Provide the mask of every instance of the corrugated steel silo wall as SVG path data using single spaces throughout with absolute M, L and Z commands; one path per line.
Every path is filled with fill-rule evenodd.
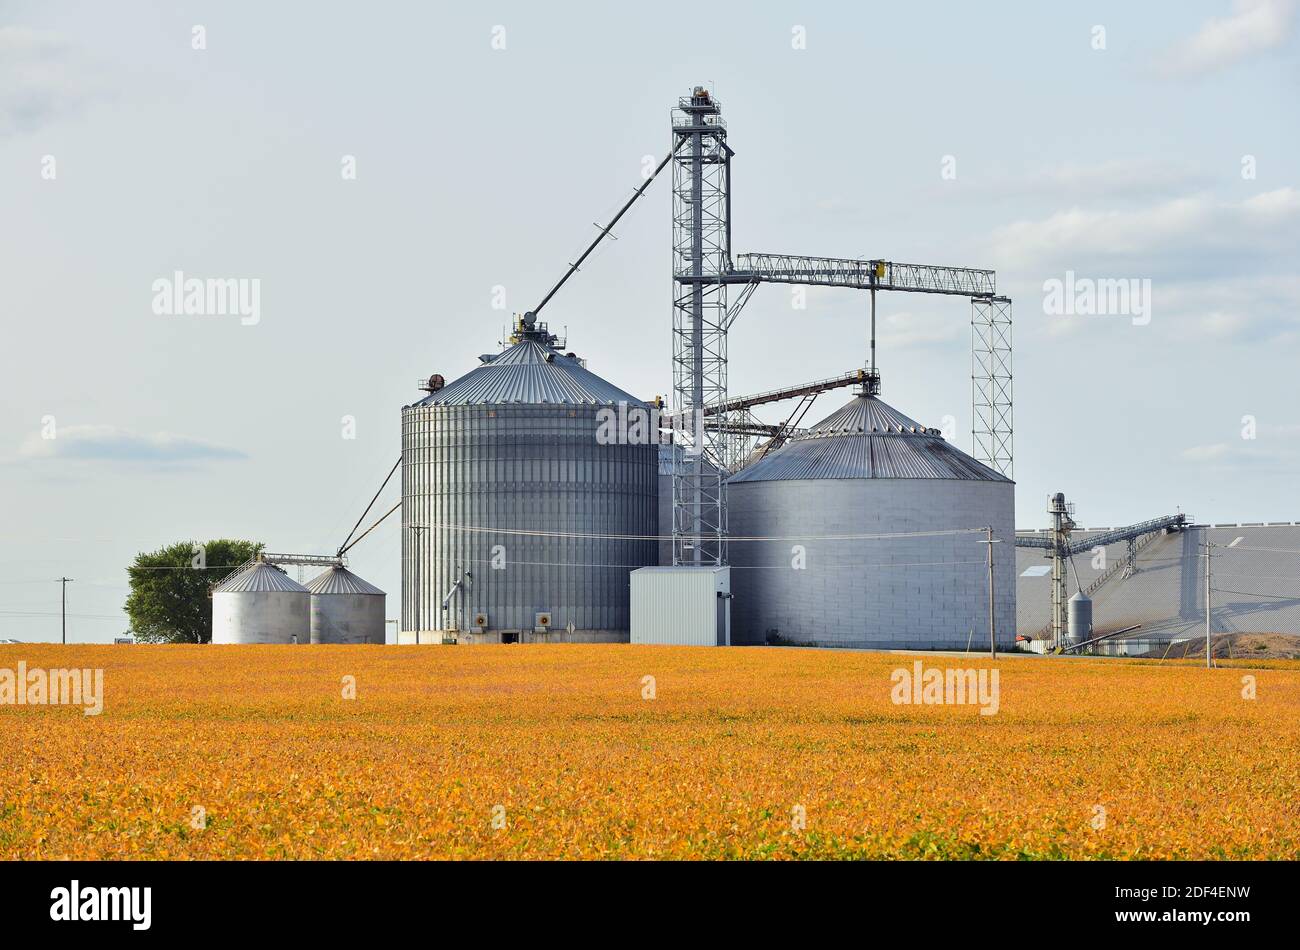
M 286 644 L 296 642 L 304 645 L 310 642 L 310 595 L 305 591 L 215 591 L 212 598 L 213 644 Z
M 326 594 L 312 593 L 310 603 L 310 639 L 312 644 L 383 644 L 385 640 L 385 609 L 386 597 L 382 595 L 335 593 Z
M 793 538 L 927 531 L 992 525 L 1001 543 L 994 545 L 994 576 L 999 645 L 1013 647 L 1015 634 L 1014 484 L 1005 482 L 934 479 L 827 479 L 731 483 L 728 490 L 733 602 L 733 643 L 764 643 L 770 630 L 785 641 L 827 646 L 964 650 L 973 629 L 973 646 L 987 645 L 987 572 L 982 534 L 867 541 L 798 541 Z M 806 568 L 794 569 L 796 543 L 806 548 Z M 743 542 L 734 537 L 791 537 L 785 541 Z
M 660 566 L 671 566 L 673 562 L 673 544 L 672 540 L 673 520 L 673 478 L 670 467 L 668 472 L 659 474 L 658 479 L 658 488 L 657 509 L 660 540 L 657 546 L 657 561 Z
M 434 405 L 403 410 L 402 523 L 436 526 L 419 534 L 403 528 L 402 630 L 415 630 L 417 599 L 421 630 L 469 629 L 476 611 L 488 614 L 490 630 L 532 630 L 537 612 L 550 611 L 554 631 L 573 623 L 579 639 L 627 640 L 629 625 L 629 574 L 633 569 L 658 563 L 654 540 L 540 536 L 458 530 L 457 526 L 565 534 L 655 537 L 658 526 L 657 445 L 601 445 L 596 440 L 598 407 L 587 405 Z M 458 567 L 472 571 L 472 586 L 464 600 L 455 597 L 445 618 L 440 603 L 458 577 Z M 491 566 L 496 552 L 504 558 L 504 570 Z

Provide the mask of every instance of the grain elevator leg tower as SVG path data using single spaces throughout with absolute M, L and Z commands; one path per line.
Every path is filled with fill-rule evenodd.
M 726 564 L 726 519 L 725 476 L 729 466 L 724 417 L 706 415 L 706 406 L 727 400 L 727 284 L 722 280 L 730 264 L 730 156 L 720 106 L 706 89 L 698 87 L 673 110 L 673 407 L 682 417 L 677 433 L 687 451 L 674 455 L 679 461 L 673 466 L 673 564 L 678 565 L 718 566 Z

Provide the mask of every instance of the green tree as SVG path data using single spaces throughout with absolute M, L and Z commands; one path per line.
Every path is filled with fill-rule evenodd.
M 130 587 L 125 607 L 137 641 L 157 643 L 208 643 L 212 636 L 212 610 L 209 589 L 265 548 L 260 542 L 220 539 L 202 545 L 191 541 L 177 542 L 152 552 L 137 554 L 133 565 L 127 568 Z

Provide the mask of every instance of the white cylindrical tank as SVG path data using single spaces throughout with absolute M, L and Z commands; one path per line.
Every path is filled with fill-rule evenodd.
M 1067 605 L 1068 622 L 1067 633 L 1067 640 L 1072 644 L 1077 644 L 1092 639 L 1093 622 L 1092 617 L 1092 601 L 1080 590 L 1070 598 Z
M 213 626 L 212 644 L 307 644 L 310 638 L 309 611 L 310 594 L 308 590 L 268 563 L 260 561 L 216 587 L 212 596 Z
M 310 594 L 310 642 L 314 644 L 384 644 L 386 594 L 340 565 L 335 565 L 311 581 L 306 588 Z
M 988 649 L 989 612 L 986 526 L 993 526 L 995 625 L 1000 648 L 1011 649 L 1015 637 L 1014 482 L 946 442 L 938 430 L 920 425 L 869 393 L 862 393 L 841 409 L 730 478 L 727 487 L 734 642 L 882 649 Z

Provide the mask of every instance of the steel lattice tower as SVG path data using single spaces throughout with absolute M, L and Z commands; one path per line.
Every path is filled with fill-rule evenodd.
M 686 451 L 673 454 L 673 557 L 675 565 L 721 565 L 726 563 L 726 519 L 725 476 L 730 464 L 724 414 L 705 416 L 704 407 L 727 399 L 727 286 L 722 279 L 730 269 L 729 149 L 719 103 L 703 87 L 698 87 L 673 110 L 673 408 L 683 416 L 675 437 Z
M 972 454 L 1009 478 L 1013 476 L 1012 365 L 1012 332 L 1011 301 L 1004 296 L 972 298 Z

